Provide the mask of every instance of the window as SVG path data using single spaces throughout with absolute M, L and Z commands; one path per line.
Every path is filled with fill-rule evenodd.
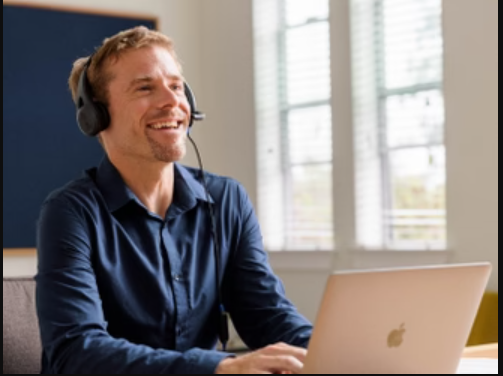
M 254 0 L 255 71 L 258 172 L 258 212 L 267 250 L 334 250 L 334 221 L 341 248 L 418 250 L 446 249 L 446 204 L 445 200 L 446 172 L 444 133 L 442 6 L 442 0 L 346 0 L 342 3 L 325 0 Z M 341 75 L 352 79 L 352 110 L 341 106 L 333 113 L 331 66 L 337 66 L 337 82 L 343 82 Z M 333 186 L 334 177 L 354 178 L 354 196 L 348 197 L 348 185 L 345 190 Z M 337 86 L 333 92 L 337 98 L 351 97 L 351 90 Z M 351 116 L 353 120 L 352 141 L 345 139 Z M 351 38 L 351 53 L 339 50 Z M 348 16 L 351 22 L 350 36 L 346 27 L 330 27 L 347 24 Z M 339 206 L 354 201 L 354 210 Z M 346 152 L 346 146 L 353 141 L 353 151 Z M 338 158 L 334 159 L 334 142 L 338 143 L 336 149 Z M 334 213 L 334 201 L 339 207 Z
M 332 210 L 332 132 L 330 58 L 329 0 L 255 0 L 254 5 L 257 126 L 258 146 L 258 170 L 259 196 L 258 211 L 263 230 L 265 247 L 269 250 L 332 250 L 334 245 Z
M 443 78 L 442 0 L 352 0 L 353 97 L 355 134 L 357 209 L 357 242 L 365 248 L 420 249 L 445 248 L 446 240 L 445 168 Z

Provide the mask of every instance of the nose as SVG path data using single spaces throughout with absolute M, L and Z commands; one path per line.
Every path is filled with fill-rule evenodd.
M 179 93 L 171 88 L 170 86 L 166 85 L 160 90 L 159 99 L 159 107 L 162 108 L 174 108 L 179 106 L 180 104 L 181 99 Z

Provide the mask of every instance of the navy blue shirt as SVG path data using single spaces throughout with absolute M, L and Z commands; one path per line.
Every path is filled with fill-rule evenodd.
M 215 261 L 210 219 L 205 191 L 198 179 L 199 171 L 175 164 L 175 185 L 173 201 L 164 219 L 149 212 L 127 186 L 114 166 L 106 157 L 98 168 L 87 171 L 84 177 L 51 194 L 44 203 L 39 223 L 37 244 L 39 263 L 37 278 L 37 305 L 43 348 L 43 373 L 107 374 L 111 373 L 160 374 L 214 373 L 219 363 L 230 355 L 215 351 L 218 335 L 218 306 Z M 273 274 L 263 247 L 260 229 L 250 201 L 243 187 L 232 179 L 207 174 L 210 199 L 215 211 L 217 232 L 221 247 L 221 274 L 218 278 L 222 285 L 224 302 L 241 337 L 252 350 L 279 342 L 307 348 L 312 332 L 312 325 L 301 316 L 286 298 L 282 284 Z

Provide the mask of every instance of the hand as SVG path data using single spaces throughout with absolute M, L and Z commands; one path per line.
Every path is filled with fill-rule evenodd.
M 307 352 L 305 349 L 294 347 L 281 343 L 264 348 L 256 352 L 237 358 L 228 358 L 223 361 L 216 370 L 216 374 L 300 374 L 303 368 Z

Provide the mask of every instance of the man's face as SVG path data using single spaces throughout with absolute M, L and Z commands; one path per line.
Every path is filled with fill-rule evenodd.
M 184 82 L 177 63 L 166 48 L 159 46 L 152 46 L 128 51 L 116 61 L 111 61 L 106 68 L 112 74 L 113 78 L 108 87 L 109 95 L 109 110 L 111 117 L 111 126 L 101 133 L 102 140 L 108 153 L 151 161 L 170 162 L 178 161 L 184 157 L 186 150 L 186 140 L 187 130 L 190 118 L 190 107 L 184 92 Z

